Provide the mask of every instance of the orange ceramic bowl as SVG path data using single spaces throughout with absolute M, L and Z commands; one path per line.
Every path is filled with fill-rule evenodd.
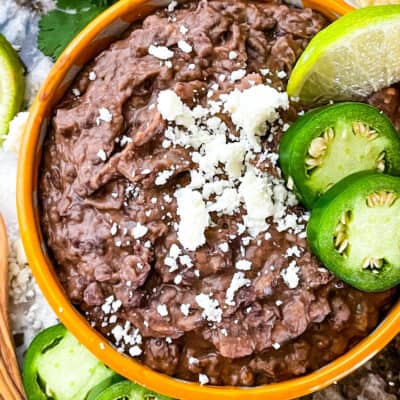
M 53 108 L 63 96 L 81 67 L 112 42 L 134 21 L 148 14 L 162 3 L 158 0 L 121 0 L 101 15 L 76 37 L 56 63 L 39 93 L 32 107 L 29 119 L 20 150 L 17 189 L 17 200 L 20 229 L 28 259 L 36 279 L 43 293 L 63 324 L 96 356 L 116 372 L 153 390 L 181 400 L 229 400 L 237 399 L 258 400 L 264 399 L 273 400 L 290 399 L 319 390 L 342 378 L 372 357 L 388 343 L 400 330 L 400 302 L 395 305 L 384 321 L 367 337 L 344 355 L 322 368 L 310 374 L 284 382 L 251 388 L 202 386 L 196 383 L 181 381 L 154 371 L 131 358 L 117 352 L 100 333 L 96 332 L 79 312 L 73 307 L 60 284 L 52 264 L 48 257 L 40 227 L 37 192 L 38 170 L 41 158 L 41 149 Z M 344 3 L 325 0 L 310 0 L 304 4 L 321 10 L 331 17 L 348 11 L 352 8 Z

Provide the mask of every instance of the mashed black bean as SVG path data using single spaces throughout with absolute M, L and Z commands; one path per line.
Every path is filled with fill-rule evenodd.
M 266 84 L 282 90 L 295 62 L 311 38 L 328 23 L 325 18 L 310 9 L 296 9 L 275 1 L 261 2 L 202 0 L 187 3 L 172 12 L 161 10 L 135 25 L 126 36 L 101 53 L 78 77 L 71 91 L 56 108 L 44 148 L 40 181 L 42 227 L 60 279 L 70 299 L 92 324 L 122 350 L 154 369 L 179 378 L 221 385 L 255 385 L 282 380 L 317 369 L 343 353 L 375 327 L 390 298 L 390 293 L 366 294 L 348 287 L 323 268 L 309 250 L 304 233 L 306 213 L 300 206 L 290 205 L 289 210 L 303 225 L 301 229 L 281 229 L 271 220 L 268 233 L 249 238 L 237 231 L 244 215 L 212 215 L 212 223 L 205 232 L 206 243 L 193 251 L 183 250 L 177 236 L 178 216 L 175 190 L 188 184 L 190 173 L 196 166 L 189 149 L 169 144 L 164 133 L 168 125 L 157 109 L 157 97 L 162 90 L 171 89 L 190 107 L 207 104 L 207 95 L 217 82 L 219 94 L 257 84 Z M 276 153 L 284 125 L 296 119 L 298 111 L 294 102 L 284 113 L 272 136 L 262 141 L 262 152 Z M 233 292 L 234 302 L 223 301 L 236 273 L 235 262 L 244 255 L 252 267 L 244 273 L 246 283 Z M 277 163 L 265 160 L 264 167 L 272 176 L 281 177 Z M 209 306 L 222 314 L 207 314 L 198 297 L 202 294 L 208 296 Z M 240 68 L 246 70 L 242 82 L 233 82 L 229 77 Z M 155 181 L 165 170 L 173 171 L 161 185 Z M 167 260 L 175 252 L 176 265 Z M 287 267 L 294 264 L 290 277 Z

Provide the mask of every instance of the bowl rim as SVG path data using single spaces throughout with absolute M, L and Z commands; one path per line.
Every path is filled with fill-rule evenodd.
M 385 319 L 365 338 L 344 354 L 323 367 L 305 375 L 285 381 L 254 387 L 213 386 L 179 380 L 155 371 L 128 356 L 118 353 L 106 338 L 89 325 L 88 321 L 79 313 L 69 301 L 58 280 L 53 267 L 42 245 L 40 224 L 38 220 L 35 187 L 37 180 L 37 168 L 40 155 L 37 148 L 42 136 L 41 128 L 53 96 L 77 58 L 85 51 L 86 46 L 113 22 L 146 5 L 157 5 L 146 0 L 121 0 L 101 14 L 74 39 L 55 64 L 41 88 L 31 108 L 29 117 L 22 140 L 19 154 L 17 178 L 17 203 L 19 226 L 28 261 L 40 288 L 55 313 L 68 330 L 98 358 L 118 373 L 153 390 L 182 400 L 189 399 L 205 399 L 209 400 L 228 399 L 242 399 L 243 395 L 252 400 L 271 399 L 290 399 L 306 395 L 323 388 L 346 376 L 380 351 L 400 330 L 400 299 L 392 308 Z

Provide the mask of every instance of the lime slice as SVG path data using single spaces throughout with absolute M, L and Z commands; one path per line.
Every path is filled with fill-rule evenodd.
M 0 33 L 0 144 L 8 132 L 8 130 L 10 121 L 21 108 L 24 97 L 24 70 L 22 65 L 16 52 L 7 40 Z
M 345 100 L 360 99 L 380 89 L 400 80 L 400 5 L 388 5 L 359 9 L 346 15 L 334 22 L 315 36 L 311 41 L 298 61 L 290 77 L 287 90 L 290 96 L 298 97 L 303 104 L 325 103 L 331 100 L 338 101 Z

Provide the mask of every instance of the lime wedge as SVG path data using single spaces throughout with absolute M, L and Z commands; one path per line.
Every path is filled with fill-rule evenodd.
M 24 97 L 24 70 L 20 60 L 16 52 L 8 41 L 0 33 L 0 144 L 8 132 L 8 130 L 10 121 L 21 108 Z
M 296 64 L 289 81 L 287 90 L 290 96 L 298 97 L 303 104 L 325 103 L 331 100 L 336 101 L 358 99 L 362 98 L 380 89 L 400 80 L 400 5 L 386 5 L 359 9 L 342 17 L 317 34 L 311 41 Z

